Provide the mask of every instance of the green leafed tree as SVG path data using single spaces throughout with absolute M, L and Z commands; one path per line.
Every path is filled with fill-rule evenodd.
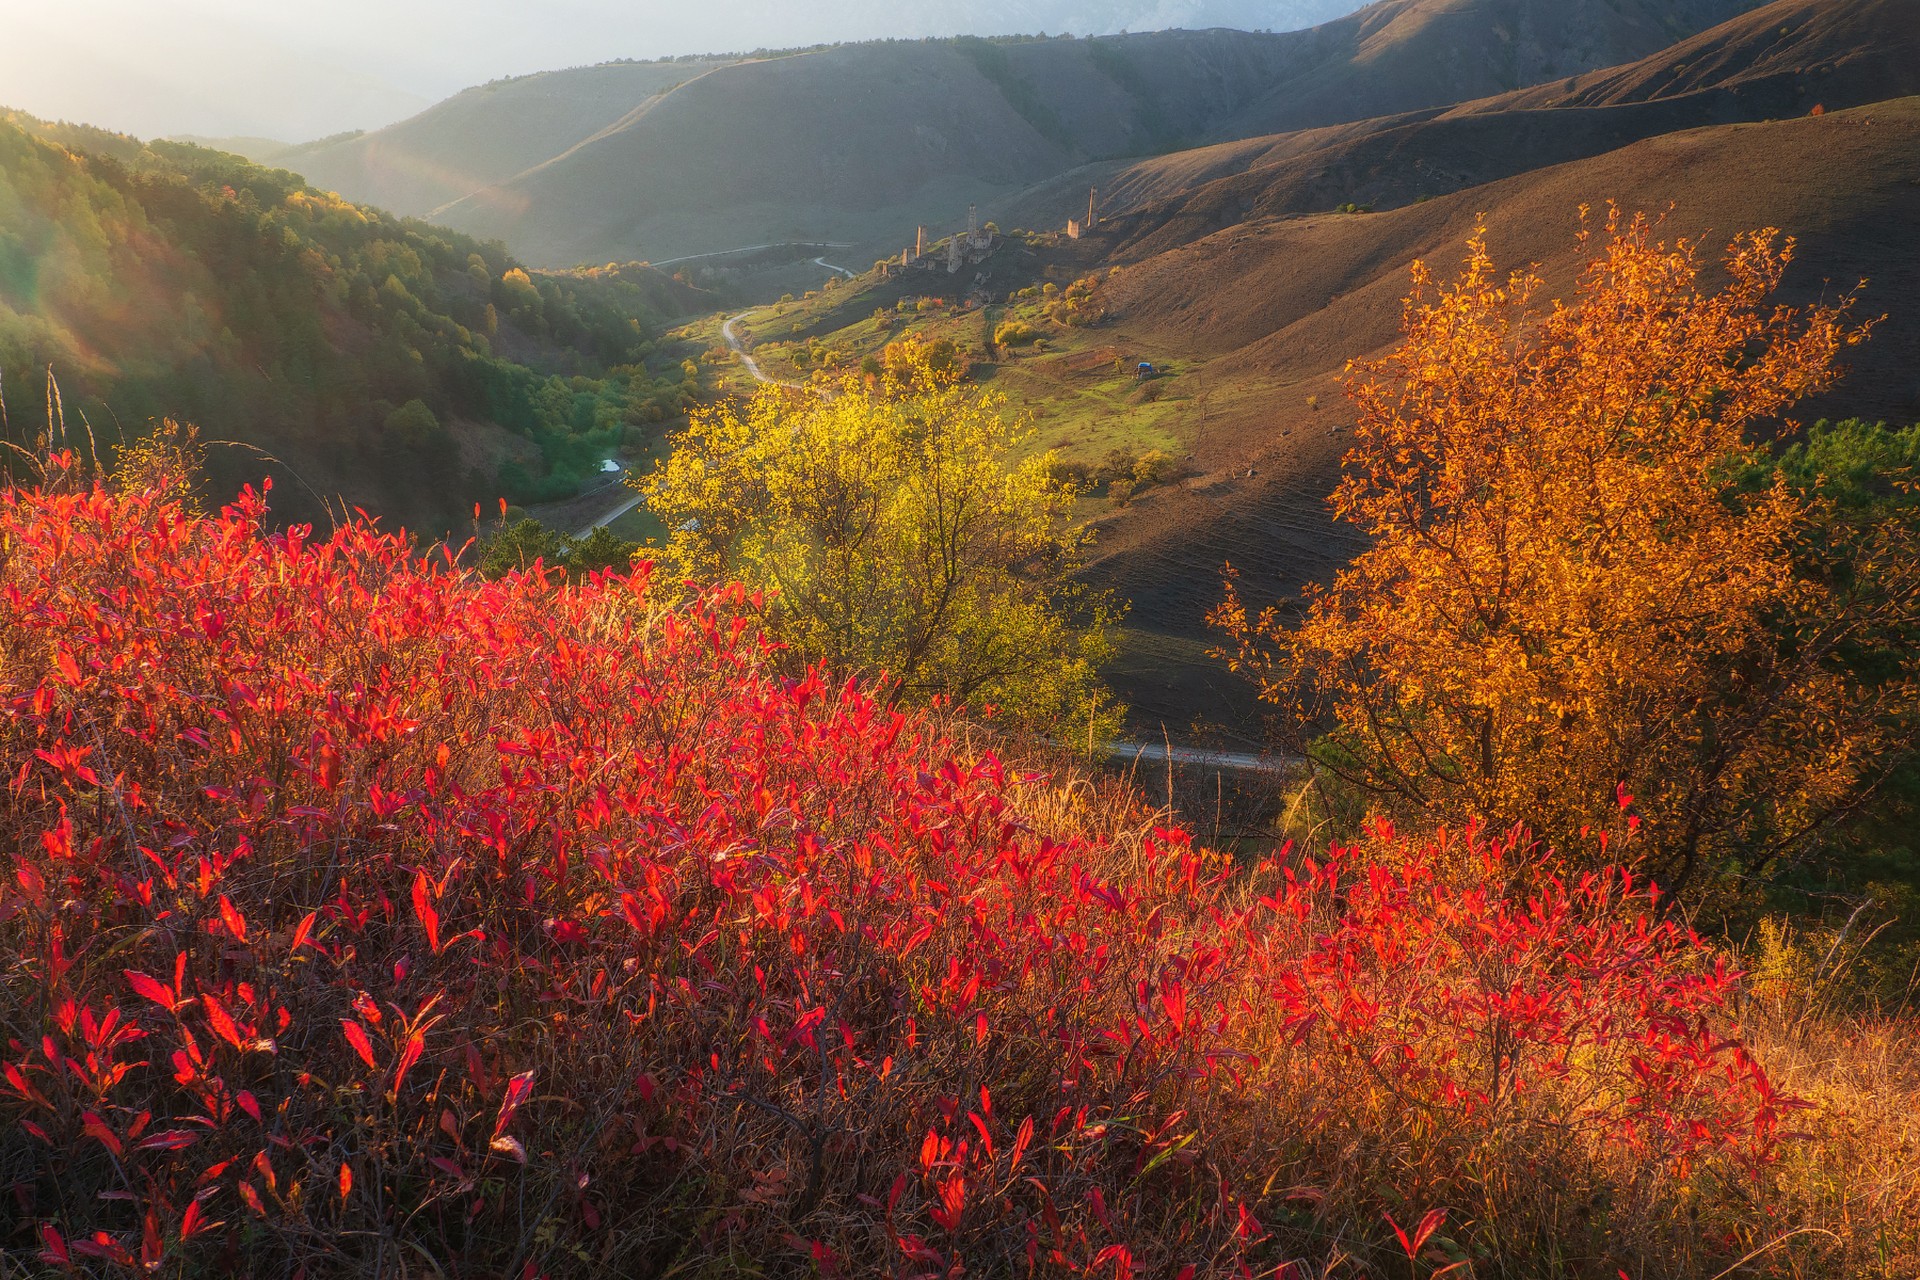
M 652 510 L 672 534 L 661 554 L 666 570 L 699 582 L 736 580 L 765 593 L 768 629 L 802 659 L 888 681 L 912 698 L 948 697 L 978 709 L 991 705 L 1018 722 L 1057 728 L 1065 723 L 1110 733 L 1118 716 L 1096 673 L 1108 654 L 1115 609 L 1105 597 L 1072 583 L 1088 539 L 1068 516 L 1074 490 L 1051 475 L 1048 456 L 1017 457 L 1027 431 L 1006 416 L 1001 398 L 968 385 L 941 352 L 907 341 L 889 348 L 880 374 L 854 373 L 828 395 L 765 387 L 750 402 L 699 411 L 645 487 Z

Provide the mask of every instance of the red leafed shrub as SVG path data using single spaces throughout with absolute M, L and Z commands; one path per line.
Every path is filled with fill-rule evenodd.
M 166 497 L 69 485 L 0 502 L 0 749 L 9 867 L 0 888 L 0 1247 L 20 1262 L 72 1271 L 442 1274 L 1203 1275 L 1310 1274 L 1337 1248 L 1363 1271 L 1424 1247 L 1622 1246 L 1592 1202 L 1659 1204 L 1704 1168 L 1731 1179 L 1769 1159 L 1782 1102 L 1728 1031 L 1728 972 L 1621 874 L 1560 884 L 1507 839 L 1408 843 L 1381 829 L 1362 848 L 1247 868 L 999 761 L 821 675 L 781 679 L 728 591 L 668 608 L 649 597 L 645 573 L 569 587 L 529 574 L 487 583 L 360 525 L 323 540 L 267 530 L 256 498 L 200 519 Z

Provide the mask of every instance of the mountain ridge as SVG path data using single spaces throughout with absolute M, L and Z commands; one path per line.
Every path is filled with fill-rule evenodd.
M 1756 0 L 1689 0 L 1681 9 L 1649 0 L 1383 0 L 1318 26 L 1290 32 L 1170 31 L 1089 39 L 935 40 L 850 45 L 774 58 L 687 63 L 654 75 L 659 96 L 595 99 L 586 85 L 633 74 L 593 68 L 526 78 L 491 90 L 500 102 L 522 103 L 549 92 L 548 128 L 522 130 L 513 147 L 479 144 L 491 119 L 480 90 L 469 90 L 404 123 L 299 159 L 309 181 L 504 242 L 537 265 L 672 258 L 782 240 L 847 241 L 887 253 L 918 224 L 955 225 L 969 204 L 991 204 L 1101 157 L 1154 154 L 1220 139 L 1452 106 L 1549 70 L 1585 71 L 1664 46 L 1672 29 L 1751 9 Z
M 1251 217 L 1301 215 L 1347 205 L 1394 207 L 1557 163 L 1593 156 L 1648 138 L 1689 128 L 1797 115 L 1817 104 L 1833 110 L 1920 93 L 1920 24 L 1900 21 L 1909 0 L 1780 0 L 1627 66 L 1594 72 L 1559 86 L 1527 89 L 1434 110 L 1229 143 L 1098 171 L 1113 220 L 1129 238 L 1119 258 L 1144 256 Z M 1010 220 L 1038 219 L 1067 205 L 1061 194 L 1031 191 L 995 213 Z M 1715 62 L 1683 78 L 1669 69 L 1698 50 L 1713 50 Z

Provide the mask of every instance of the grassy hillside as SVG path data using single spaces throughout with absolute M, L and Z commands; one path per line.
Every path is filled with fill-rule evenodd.
M 370 133 L 284 150 L 272 162 L 298 172 L 314 185 L 403 215 L 425 217 L 442 206 L 543 163 L 611 127 L 655 97 L 724 63 L 704 60 L 669 60 L 660 62 L 614 63 L 507 79 L 471 88 L 404 121 Z
M 1088 116 L 1095 131 L 1079 135 L 1080 113 L 1062 109 L 1033 71 L 1037 49 L 1052 55 L 1056 42 L 1027 46 L 967 41 L 850 47 L 732 66 L 681 88 L 572 152 L 440 212 L 448 224 L 505 240 L 540 261 L 565 262 L 635 256 L 660 259 L 783 240 L 891 243 L 922 221 L 944 228 L 963 218 L 967 204 L 1024 187 L 1075 164 L 1089 148 L 1126 151 L 1129 112 L 1112 109 L 1113 85 Z M 1231 61 L 1242 39 L 1197 37 L 1196 63 L 1218 54 Z M 1059 47 L 1085 58 L 1085 45 L 1062 41 Z
M 534 261 L 553 264 L 641 256 L 658 260 L 785 240 L 852 242 L 867 253 L 893 252 L 919 221 L 950 230 L 970 203 L 989 202 L 1098 158 L 1149 154 L 1205 142 L 1447 105 L 1652 52 L 1681 35 L 1750 7 L 1750 0 L 1701 0 L 1682 7 L 1597 0 L 1516 0 L 1471 7 L 1431 0 L 1385 0 L 1357 14 L 1304 31 L 1270 34 L 1229 31 L 1171 32 L 1080 40 L 962 40 L 860 45 L 723 66 L 645 104 L 583 143 L 439 209 L 435 217 L 479 236 L 500 238 Z M 456 98 L 428 147 L 408 151 L 402 165 L 413 171 L 459 169 L 471 145 Z M 341 173 L 342 191 L 362 195 L 361 178 Z
M 644 365 L 658 320 L 693 302 L 695 295 L 654 272 L 628 271 L 531 278 L 499 249 L 426 224 L 404 222 L 308 189 L 295 176 L 201 148 L 153 142 L 15 118 L 0 124 L 0 353 L 11 438 L 29 444 L 60 426 L 46 391 L 49 368 L 59 385 L 69 443 L 91 432 L 103 454 L 162 415 L 196 422 L 210 438 L 243 442 L 253 450 L 214 450 L 216 481 L 227 484 L 263 471 L 262 449 L 284 465 L 276 500 L 289 515 L 312 516 L 333 496 L 432 531 L 460 524 L 473 501 L 505 493 L 519 501 L 570 492 L 611 450 L 642 442 L 689 394 L 677 364 L 657 376 Z

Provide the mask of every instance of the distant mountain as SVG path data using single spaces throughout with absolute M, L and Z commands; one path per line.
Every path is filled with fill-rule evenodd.
M 1910 0 L 1781 0 L 1629 64 L 1452 107 L 1258 138 L 1078 173 L 997 210 L 1002 218 L 1050 223 L 1076 207 L 1074 193 L 1096 180 L 1126 241 L 1118 256 L 1142 256 L 1207 236 L 1249 219 L 1314 213 L 1352 204 L 1382 210 L 1619 148 L 1639 140 L 1694 127 L 1802 115 L 1818 104 L 1828 111 L 1920 93 L 1920 12 Z
M 966 207 L 1071 167 L 1090 155 L 1132 153 L 1152 147 L 1152 139 L 1202 135 L 1218 116 L 1249 99 L 1284 66 L 1282 38 L 1210 32 L 1001 44 L 978 40 L 858 46 L 724 67 L 648 104 L 563 155 L 437 211 L 435 218 L 474 234 L 513 243 L 537 262 L 560 263 L 638 257 L 658 260 L 790 239 L 893 244 L 921 221 L 945 228 L 964 218 Z
M 1323 56 L 1220 125 L 1211 140 L 1261 136 L 1462 102 L 1636 59 L 1758 6 L 1759 0 L 1383 0 L 1315 30 Z
M 297 147 L 254 139 L 182 138 L 229 150 L 263 163 L 286 159 L 315 184 L 409 216 L 430 216 L 443 207 L 559 156 L 648 105 L 651 99 L 718 67 L 750 59 L 723 57 L 612 63 L 519 77 L 474 87 L 386 129 Z M 836 6 L 833 30 L 889 33 L 1116 32 L 1186 28 L 1297 29 L 1351 12 L 1358 0 L 1156 0 L 1130 5 L 1017 2 L 926 5 L 923 12 L 892 1 Z
M 868 44 L 737 62 L 616 65 L 553 73 L 466 92 L 401 125 L 285 160 L 317 184 L 507 243 L 532 261 L 553 265 L 630 258 L 664 260 L 788 239 L 855 243 L 862 252 L 888 252 L 921 221 L 947 229 L 973 204 L 986 204 L 1098 158 L 1162 153 L 1201 143 L 1443 106 L 1637 58 L 1754 4 L 1749 0 L 1388 0 L 1310 29 L 1271 34 L 1236 30 L 1172 31 L 1094 39 L 917 41 Z M 1199 2 L 1151 9 L 1157 20 L 1224 19 L 1278 26 L 1304 10 Z M 1039 6 L 984 5 L 968 12 L 987 29 L 1042 12 Z
M 724 64 L 707 61 L 670 61 L 658 63 L 617 63 L 517 78 L 472 88 L 388 128 L 288 149 L 273 159 L 298 170 L 312 184 L 404 215 L 426 217 L 445 206 L 559 156 L 621 121 L 662 94 Z
M 677 362 L 656 377 L 645 366 L 659 322 L 685 308 L 713 305 L 658 273 L 632 270 L 563 277 L 529 275 L 497 247 L 350 204 L 227 153 L 0 114 L 0 381 L 9 443 L 32 449 L 63 431 L 46 389 L 49 370 L 58 382 L 67 444 L 101 451 L 145 433 L 150 420 L 167 416 L 196 423 L 208 438 L 239 444 L 211 454 L 218 489 L 277 474 L 276 509 L 288 518 L 321 519 L 321 502 L 338 498 L 430 533 L 465 525 L 474 500 L 542 498 L 570 493 L 616 448 L 644 443 L 691 395 Z

